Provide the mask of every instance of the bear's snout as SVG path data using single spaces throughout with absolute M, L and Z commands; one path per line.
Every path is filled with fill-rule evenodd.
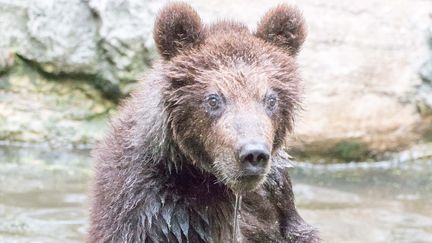
M 263 143 L 258 143 L 249 143 L 242 146 L 239 152 L 239 158 L 241 165 L 243 171 L 242 176 L 263 176 L 266 172 L 266 168 L 268 165 L 270 157 L 270 153 L 268 147 Z

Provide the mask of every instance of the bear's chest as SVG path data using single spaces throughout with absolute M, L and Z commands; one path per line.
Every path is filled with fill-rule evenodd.
M 206 191 L 208 193 L 201 192 L 201 194 L 185 194 L 171 193 L 165 194 L 159 209 L 151 218 L 153 218 L 153 224 L 150 228 L 150 232 L 155 232 L 159 235 L 151 238 L 161 239 L 165 242 L 231 242 L 232 238 L 234 205 L 234 196 L 226 193 Z M 248 194 L 243 196 L 243 200 L 242 207 L 238 218 L 240 227 L 239 237 L 242 242 L 258 242 L 253 240 L 258 235 L 274 235 L 279 234 L 279 225 L 278 218 L 274 210 L 263 195 L 257 192 Z

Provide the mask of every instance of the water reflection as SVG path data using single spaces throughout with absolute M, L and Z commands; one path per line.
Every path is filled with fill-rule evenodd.
M 407 159 L 381 162 L 373 164 L 321 165 L 300 164 L 290 171 L 294 181 L 297 204 L 302 215 L 311 223 L 319 228 L 325 242 L 432 242 L 432 159 L 425 158 L 413 160 Z M 71 150 L 63 151 L 37 147 L 28 147 L 0 146 L 0 242 L 82 242 L 86 231 L 87 211 L 87 185 L 91 166 L 87 150 Z

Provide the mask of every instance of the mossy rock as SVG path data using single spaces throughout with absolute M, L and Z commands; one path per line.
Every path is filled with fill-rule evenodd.
M 313 163 L 329 163 L 352 162 L 359 162 L 364 161 L 373 160 L 378 158 L 377 154 L 371 151 L 367 145 L 367 144 L 361 141 L 357 140 L 328 141 L 327 141 L 317 141 L 311 144 L 309 144 L 292 148 L 288 151 L 296 160 L 312 162 Z
M 361 161 L 366 160 L 369 156 L 370 158 L 370 152 L 367 147 L 367 145 L 361 142 L 355 141 L 342 141 L 338 143 L 331 149 L 330 148 L 329 154 L 333 157 L 339 160 L 348 162 L 351 161 Z

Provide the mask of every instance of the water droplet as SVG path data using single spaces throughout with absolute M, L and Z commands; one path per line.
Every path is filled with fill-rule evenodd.
M 234 214 L 233 221 L 233 230 L 232 241 L 233 243 L 237 243 L 240 242 L 239 239 L 239 227 L 238 220 L 239 212 L 241 207 L 241 203 L 242 197 L 239 193 L 236 193 L 235 196 Z

